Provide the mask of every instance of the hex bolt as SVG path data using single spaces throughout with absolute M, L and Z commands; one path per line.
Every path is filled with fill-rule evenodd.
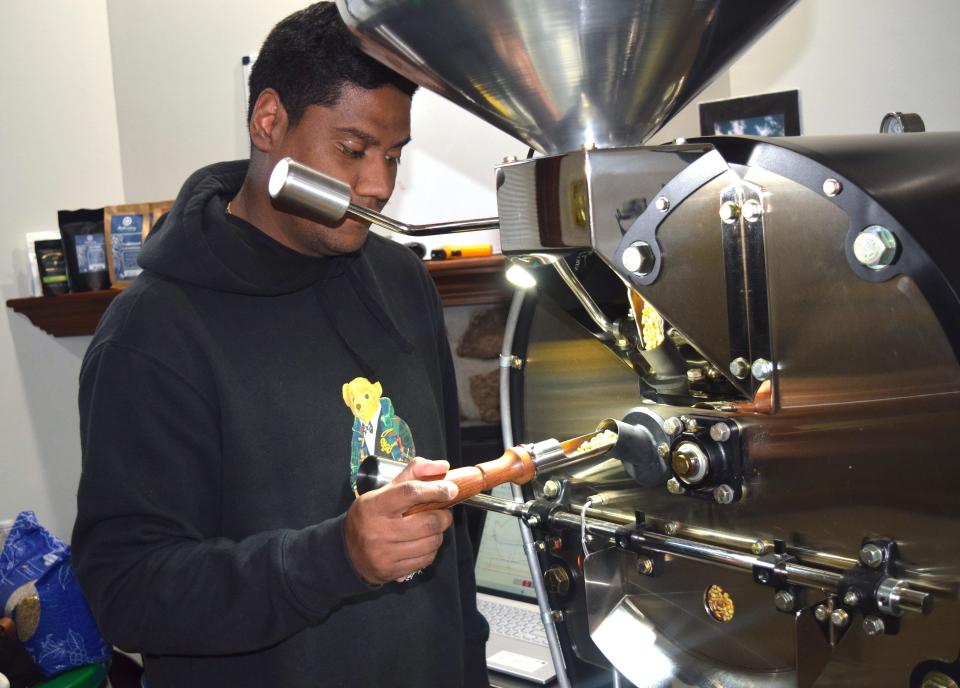
M 505 164 L 515 163 L 518 159 L 518 157 L 514 155 L 509 155 L 504 157 L 502 161 L 504 165 Z
M 821 604 L 815 607 L 814 611 L 814 615 L 817 620 L 821 622 L 827 621 L 830 617 L 830 611 L 825 605 Z
M 672 536 L 677 534 L 680 528 L 680 524 L 675 521 L 671 521 L 664 524 L 663 528 L 664 528 L 665 533 Z
M 554 499 L 559 495 L 561 488 L 560 483 L 555 480 L 549 480 L 544 483 L 542 490 L 543 496 L 550 500 Z
M 842 191 L 843 187 L 841 182 L 834 178 L 828 178 L 823 182 L 822 189 L 824 194 L 829 197 L 836 197 Z
M 760 219 L 763 213 L 763 209 L 761 203 L 755 199 L 748 199 L 743 205 L 741 209 L 741 213 L 745 221 L 752 223 Z
M 669 199 L 665 196 L 660 196 L 655 199 L 654 204 L 657 210 L 661 212 L 666 212 L 670 207 L 670 203 Z
M 732 503 L 735 498 L 735 491 L 729 485 L 723 484 L 714 489 L 713 496 L 716 502 L 724 505 Z
M 621 258 L 625 269 L 632 273 L 642 276 L 649 274 L 653 268 L 655 263 L 655 257 L 649 244 L 642 241 L 636 241 L 624 250 Z
M 699 425 L 698 421 L 694 418 L 688 418 L 684 420 L 684 427 L 687 432 L 694 433 L 699 429 Z
M 638 572 L 643 575 L 651 575 L 654 570 L 654 564 L 652 558 L 642 556 L 638 558 L 637 567 Z
M 547 548 L 546 543 L 542 541 L 537 541 L 536 544 L 536 550 L 539 552 L 545 552 Z
M 745 379 L 750 372 L 750 365 L 743 357 L 738 357 L 729 363 L 729 370 L 737 379 Z
M 695 367 L 697 368 L 692 368 L 687 371 L 686 375 L 689 382 L 694 383 L 702 381 L 704 378 L 704 374 L 701 368 Z
M 872 637 L 885 633 L 885 623 L 880 617 L 872 616 L 866 616 L 862 623 L 862 627 L 866 635 Z
M 758 358 L 753 363 L 751 367 L 751 371 L 754 378 L 759 381 L 765 381 L 773 374 L 774 366 L 772 362 L 762 358 Z
M 846 606 L 851 607 L 855 607 L 860 603 L 860 598 L 857 592 L 853 590 L 848 590 L 843 597 L 843 602 Z
M 898 245 L 896 237 L 886 228 L 879 225 L 871 225 L 860 232 L 855 239 L 853 245 L 853 254 L 857 261 L 862 265 L 874 270 L 880 270 L 892 264 L 897 252 Z
M 530 527 L 535 527 L 539 525 L 540 519 L 538 515 L 534 514 L 527 519 L 527 525 Z
M 786 590 L 781 590 L 775 594 L 774 599 L 775 607 L 782 612 L 790 612 L 794 609 L 796 602 L 794 595 L 790 592 Z
M 728 224 L 732 224 L 736 222 L 740 215 L 740 209 L 738 205 L 731 201 L 727 201 L 722 203 L 719 209 L 719 214 L 723 223 Z
M 860 561 L 865 565 L 871 568 L 878 568 L 884 563 L 885 557 L 884 551 L 878 546 L 872 543 L 868 543 L 861 548 L 860 553 Z
M 667 489 L 670 494 L 676 495 L 683 494 L 685 490 L 684 489 L 676 478 L 670 478 L 667 482 Z
M 752 553 L 759 556 L 764 554 L 769 550 L 770 544 L 762 540 L 759 540 L 752 543 L 751 548 Z
M 551 617 L 555 623 L 560 623 L 564 621 L 564 616 L 562 610 L 551 610 Z
M 730 428 L 724 423 L 716 423 L 710 427 L 709 435 L 712 440 L 719 443 L 721 442 L 725 442 L 730 438 L 731 434 Z
M 842 609 L 834 609 L 830 616 L 830 620 L 833 625 L 839 628 L 843 628 L 847 626 L 850 620 L 848 612 Z
M 662 458 L 667 458 L 670 453 L 670 448 L 668 444 L 664 443 L 660 443 L 657 448 L 658 455 Z
M 666 434 L 670 436 L 674 436 L 680 432 L 683 426 L 682 421 L 677 417 L 670 417 L 663 422 L 663 429 Z

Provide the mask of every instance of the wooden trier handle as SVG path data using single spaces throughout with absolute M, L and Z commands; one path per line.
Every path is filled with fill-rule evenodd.
M 444 509 L 463 501 L 475 495 L 506 482 L 525 484 L 535 477 L 535 467 L 531 457 L 522 447 L 510 447 L 499 458 L 473 466 L 457 468 L 449 471 L 443 476 L 438 476 L 434 479 L 452 481 L 458 485 L 459 491 L 456 497 L 450 501 L 418 504 L 405 512 L 404 516 L 428 510 Z

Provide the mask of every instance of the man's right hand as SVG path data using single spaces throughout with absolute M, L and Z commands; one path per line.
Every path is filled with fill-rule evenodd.
M 452 524 L 452 513 L 446 509 L 429 510 L 403 517 L 403 513 L 420 503 L 444 502 L 454 498 L 459 489 L 452 481 L 438 480 L 425 483 L 424 479 L 445 475 L 449 469 L 448 462 L 415 458 L 388 486 L 360 495 L 347 511 L 345 528 L 347 552 L 356 570 L 367 583 L 381 584 L 394 580 L 401 580 L 409 574 L 425 567 L 432 563 L 443 540 L 443 532 Z

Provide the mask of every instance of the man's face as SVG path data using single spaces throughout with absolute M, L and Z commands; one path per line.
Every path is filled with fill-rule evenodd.
M 393 192 L 402 148 L 410 139 L 410 97 L 392 85 L 386 85 L 373 90 L 344 85 L 339 101 L 331 107 L 313 105 L 308 107 L 295 127 L 287 129 L 277 147 L 270 152 L 271 166 L 286 156 L 349 184 L 353 195 L 353 203 L 378 211 L 382 210 Z M 318 256 L 350 253 L 362 247 L 369 230 L 368 223 L 348 218 L 333 226 L 327 226 L 288 214 L 280 214 L 280 231 L 289 246 L 304 254 Z

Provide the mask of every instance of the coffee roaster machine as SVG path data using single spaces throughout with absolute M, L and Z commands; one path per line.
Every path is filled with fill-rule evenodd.
M 504 163 L 495 170 L 502 250 L 538 284 L 513 300 L 501 361 L 505 454 L 497 468 L 517 484 L 515 502 L 477 495 L 470 503 L 519 517 L 562 685 L 591 685 L 585 665 L 611 669 L 636 686 L 810 687 L 871 686 L 942 688 L 960 686 L 960 535 L 960 440 L 960 235 L 955 217 L 960 191 L 960 133 L 781 138 L 709 137 L 652 146 L 650 137 L 791 5 L 790 0 L 445 0 L 441 2 L 338 0 L 341 13 L 371 55 L 521 139 L 541 156 Z M 318 203 L 291 181 L 293 192 L 276 194 L 307 211 Z

